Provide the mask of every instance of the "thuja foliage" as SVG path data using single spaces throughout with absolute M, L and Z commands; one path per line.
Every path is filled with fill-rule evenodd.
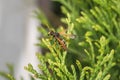
M 26 69 L 30 72 L 37 78 L 44 80 L 120 80 L 120 48 L 120 37 L 119 39 L 120 33 L 120 6 L 119 8 L 120 1 L 118 0 L 54 0 L 55 2 L 59 2 L 61 5 L 61 10 L 64 16 L 62 18 L 61 16 L 61 21 L 67 25 L 66 32 L 67 35 L 72 34 L 76 35 L 76 39 L 71 39 L 67 37 L 62 38 L 65 40 L 68 49 L 65 51 L 61 49 L 61 47 L 57 41 L 51 36 L 46 37 L 47 35 L 48 30 L 52 29 L 57 32 L 64 30 L 63 26 L 58 26 L 58 28 L 53 29 L 52 25 L 47 20 L 42 13 L 37 12 L 37 17 L 44 25 L 49 26 L 49 29 L 43 28 L 44 27 L 39 28 L 39 30 L 43 35 L 44 38 L 41 39 L 40 45 L 50 50 L 43 56 L 42 54 L 37 54 L 38 59 L 40 60 L 40 64 L 38 66 L 42 72 L 43 73 L 40 73 L 33 68 L 31 64 L 24 68 Z
M 34 69 L 35 68 L 31 65 L 33 64 L 27 64 L 29 65 L 24 68 L 27 70 L 31 73 L 34 78 L 34 79 L 51 80 L 120 80 L 120 28 L 120 8 L 119 3 L 120 5 L 120 0 L 52 0 L 61 4 L 60 9 L 61 7 L 61 12 L 63 13 L 63 17 L 61 17 L 61 22 L 62 22 L 67 25 L 63 26 L 61 26 L 61 25 L 56 28 L 49 22 L 43 13 L 38 11 L 36 12 L 38 20 L 48 28 L 41 27 L 38 29 L 43 36 L 38 44 L 41 47 L 45 48 L 46 51 L 44 55 L 37 53 L 36 55 L 40 63 L 38 66 L 42 73 Z M 66 35 L 73 34 L 76 36 L 73 40 L 68 36 L 64 37 L 61 34 L 63 40 L 65 40 L 67 48 L 67 50 L 63 50 L 59 43 L 56 40 L 53 36 L 49 36 L 47 35 L 49 30 L 52 30 L 56 32 L 64 31 L 62 30 L 66 29 Z
M 13 65 L 9 64 L 7 64 L 7 68 L 9 69 L 9 72 L 0 71 L 0 76 L 4 77 L 6 80 L 15 80 L 14 75 L 13 77 L 14 73 L 13 75 L 14 71 Z

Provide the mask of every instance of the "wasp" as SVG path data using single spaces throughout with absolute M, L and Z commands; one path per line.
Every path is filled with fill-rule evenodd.
M 53 36 L 62 48 L 63 50 L 67 50 L 67 47 L 65 42 L 63 38 L 62 39 L 60 33 L 52 31 L 51 31 L 47 34 Z

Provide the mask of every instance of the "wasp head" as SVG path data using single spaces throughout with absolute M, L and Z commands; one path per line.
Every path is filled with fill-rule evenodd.
M 54 31 L 50 31 L 48 34 L 48 36 L 51 36 L 49 35 L 54 36 L 55 32 Z
M 50 35 L 54 37 L 59 37 L 61 35 L 59 33 L 52 31 L 51 30 L 48 34 L 48 37 Z

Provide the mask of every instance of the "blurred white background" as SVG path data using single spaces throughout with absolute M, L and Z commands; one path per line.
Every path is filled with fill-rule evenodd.
M 39 23 L 37 21 L 32 15 L 33 12 L 36 8 L 35 0 L 0 0 L 0 71 L 8 71 L 6 67 L 6 63 L 9 63 L 14 64 L 15 70 L 15 75 L 17 78 L 17 80 L 21 80 L 17 77 L 23 76 L 25 79 L 26 80 L 30 80 L 27 77 L 28 72 L 24 70 L 24 66 L 30 63 L 34 64 L 35 68 L 37 65 L 36 65 L 37 63 L 35 54 L 38 50 L 36 46 L 33 44 L 37 43 L 37 38 L 39 35 L 36 29 L 36 28 Z M 5 79 L 0 76 L 0 80 L 5 80 Z

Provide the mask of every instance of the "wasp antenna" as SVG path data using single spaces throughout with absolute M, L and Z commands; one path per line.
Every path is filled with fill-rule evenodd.
M 50 27 L 52 26 L 47 24 L 47 27 L 49 31 L 52 29 L 54 28 Z
M 47 23 L 47 27 L 49 31 L 50 29 L 50 27 Z

